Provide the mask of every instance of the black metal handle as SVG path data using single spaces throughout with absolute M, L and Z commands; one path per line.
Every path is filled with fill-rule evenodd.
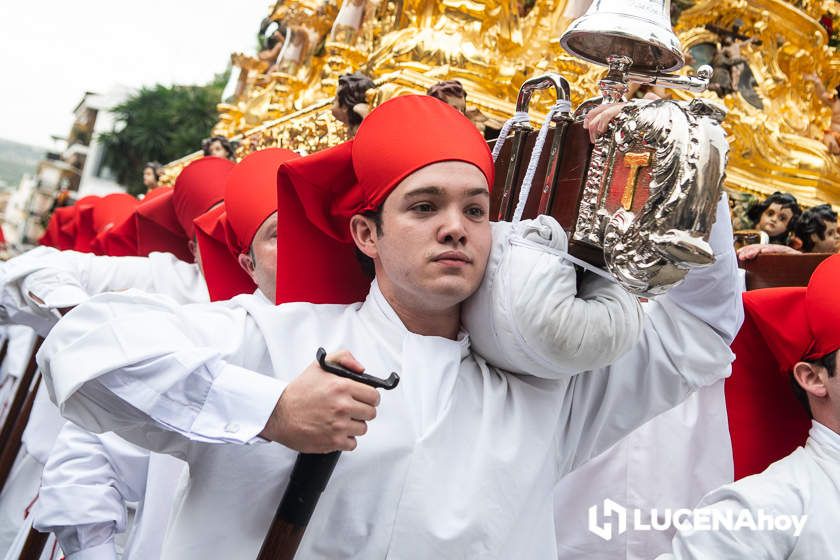
M 278 518 L 298 527 L 306 527 L 313 513 L 321 494 L 324 490 L 340 455 L 339 450 L 325 454 L 309 454 L 301 453 L 297 458 L 290 477 L 289 483 L 278 510 Z M 327 362 L 325 348 L 317 348 L 316 357 L 321 368 L 330 373 L 378 388 L 389 390 L 397 386 L 399 382 L 399 375 L 393 371 L 386 380 L 369 375 L 353 372 L 339 365 Z
M 383 379 L 363 373 L 357 373 L 350 370 L 339 365 L 326 361 L 326 350 L 321 346 L 316 353 L 317 360 L 321 368 L 327 372 L 365 384 L 375 388 L 380 388 L 390 390 L 396 387 L 399 382 L 399 376 L 396 372 L 392 372 L 387 379 Z

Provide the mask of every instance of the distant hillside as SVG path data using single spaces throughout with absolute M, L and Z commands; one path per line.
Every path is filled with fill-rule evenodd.
M 16 187 L 24 173 L 34 174 L 36 170 L 37 164 L 44 156 L 46 149 L 19 143 L 3 139 L 0 139 L 0 187 L 5 186 Z

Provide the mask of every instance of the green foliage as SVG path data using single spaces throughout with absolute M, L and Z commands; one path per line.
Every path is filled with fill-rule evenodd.
M 103 163 L 113 171 L 119 183 L 127 186 L 130 193 L 135 195 L 145 191 L 142 181 L 142 168 L 147 161 L 169 162 L 200 149 L 201 141 L 208 136 L 217 119 L 216 107 L 227 79 L 227 73 L 217 75 L 211 83 L 201 86 L 175 86 L 169 87 L 158 85 L 151 88 L 144 88 L 113 109 L 116 121 L 114 130 L 98 135 L 105 148 Z

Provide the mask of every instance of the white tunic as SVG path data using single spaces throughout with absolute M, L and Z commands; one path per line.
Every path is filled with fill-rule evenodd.
M 677 404 L 698 387 L 710 384 L 724 376 L 732 357 L 727 344 L 714 330 L 664 296 L 649 305 L 640 342 L 608 368 L 553 380 L 511 375 L 493 367 L 471 352 L 468 335 L 455 341 L 409 333 L 374 283 L 366 302 L 347 306 L 294 303 L 269 308 L 248 295 L 209 305 L 178 306 L 166 298 L 133 293 L 96 296 L 67 315 L 46 341 L 38 357 L 54 398 L 65 416 L 94 431 L 114 430 L 134 443 L 182 457 L 190 464 L 190 485 L 165 542 L 162 558 L 255 558 L 284 490 L 296 452 L 258 438 L 285 385 L 313 361 L 316 348 L 349 349 L 371 373 L 383 376 L 398 370 L 402 381 L 397 389 L 383 393 L 377 416 L 355 451 L 343 454 L 309 525 L 298 553 L 301 558 L 556 558 L 552 492 L 557 480 L 655 415 Z M 550 355 L 543 340 L 534 340 L 534 350 Z M 543 312 L 547 331 L 557 319 Z
M 3 269 L 4 279 L 2 303 L 7 320 L 30 325 L 45 336 L 60 319 L 59 309 L 75 306 L 97 293 L 135 288 L 168 295 L 181 302 L 208 301 L 206 286 L 197 266 L 180 261 L 168 253 L 153 253 L 148 257 L 107 257 L 41 247 L 10 260 Z M 48 491 L 40 496 L 37 512 L 51 522 L 40 525 L 58 532 L 66 553 L 79 553 L 81 545 L 89 558 L 110 552 L 114 530 L 123 526 L 113 512 L 124 510 L 124 497 L 106 491 L 116 478 L 128 476 L 124 469 L 120 471 L 118 463 L 138 465 L 130 456 L 138 450 L 126 442 L 104 454 L 102 446 L 76 451 L 93 453 L 90 459 L 113 467 L 96 471 L 99 479 L 88 473 L 83 485 L 76 480 L 72 462 L 65 472 L 55 463 L 49 481 L 62 488 L 61 500 L 57 500 L 58 493 Z M 17 499 L 4 496 L 0 503 L 0 511 L 9 510 L 19 526 L 23 519 L 23 510 L 36 496 L 41 472 L 63 423 L 55 407 L 46 396 L 46 387 L 42 385 L 23 438 L 22 466 L 9 482 Z M 186 465 L 170 457 L 153 454 L 150 460 L 156 467 L 136 471 L 131 477 L 145 479 L 147 473 L 155 473 L 154 478 L 138 492 L 142 498 L 145 491 L 155 498 L 150 501 L 154 513 L 144 516 L 146 527 L 137 527 L 135 531 L 163 534 L 174 497 L 173 489 Z M 87 506 L 96 499 L 113 499 L 93 509 Z M 81 438 L 72 439 L 67 445 L 81 445 Z M 120 451 L 129 449 L 127 458 L 120 458 Z M 62 528 L 57 524 L 58 518 L 68 524 Z M 157 549 L 152 539 L 149 548 L 156 553 Z M 134 548 L 130 542 L 126 554 Z M 133 541 L 135 547 L 143 546 L 137 541 Z M 91 520 L 98 515 L 98 523 Z
M 786 457 L 772 464 L 762 473 L 745 478 L 711 492 L 701 502 L 693 515 L 718 516 L 733 515 L 736 520 L 745 511 L 751 512 L 751 517 L 758 522 L 760 509 L 767 515 L 808 516 L 798 537 L 794 526 L 786 530 L 755 530 L 746 527 L 712 530 L 694 530 L 687 528 L 679 530 L 673 540 L 673 554 L 659 556 L 659 560 L 704 560 L 738 558 L 807 560 L 840 558 L 837 523 L 840 518 L 840 435 L 814 421 L 806 444 Z

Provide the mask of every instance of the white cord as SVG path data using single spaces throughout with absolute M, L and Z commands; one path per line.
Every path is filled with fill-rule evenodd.
M 511 128 L 515 124 L 527 124 L 531 121 L 527 112 L 515 112 L 513 116 L 505 122 L 500 132 L 492 152 L 492 157 L 494 162 L 496 161 L 506 140 Z
M 515 224 L 521 220 L 531 188 L 536 169 L 540 159 L 551 121 L 557 113 L 562 112 L 568 113 L 571 109 L 571 102 L 567 100 L 559 100 L 552 107 L 546 116 L 535 143 L 522 185 L 520 189 L 518 202 L 511 222 Z
M 514 245 L 518 245 L 538 251 L 552 254 L 562 259 L 564 259 L 613 283 L 618 283 L 616 279 L 610 274 L 604 270 L 593 265 L 574 256 L 567 252 L 537 243 L 520 236 L 511 236 L 510 243 Z

